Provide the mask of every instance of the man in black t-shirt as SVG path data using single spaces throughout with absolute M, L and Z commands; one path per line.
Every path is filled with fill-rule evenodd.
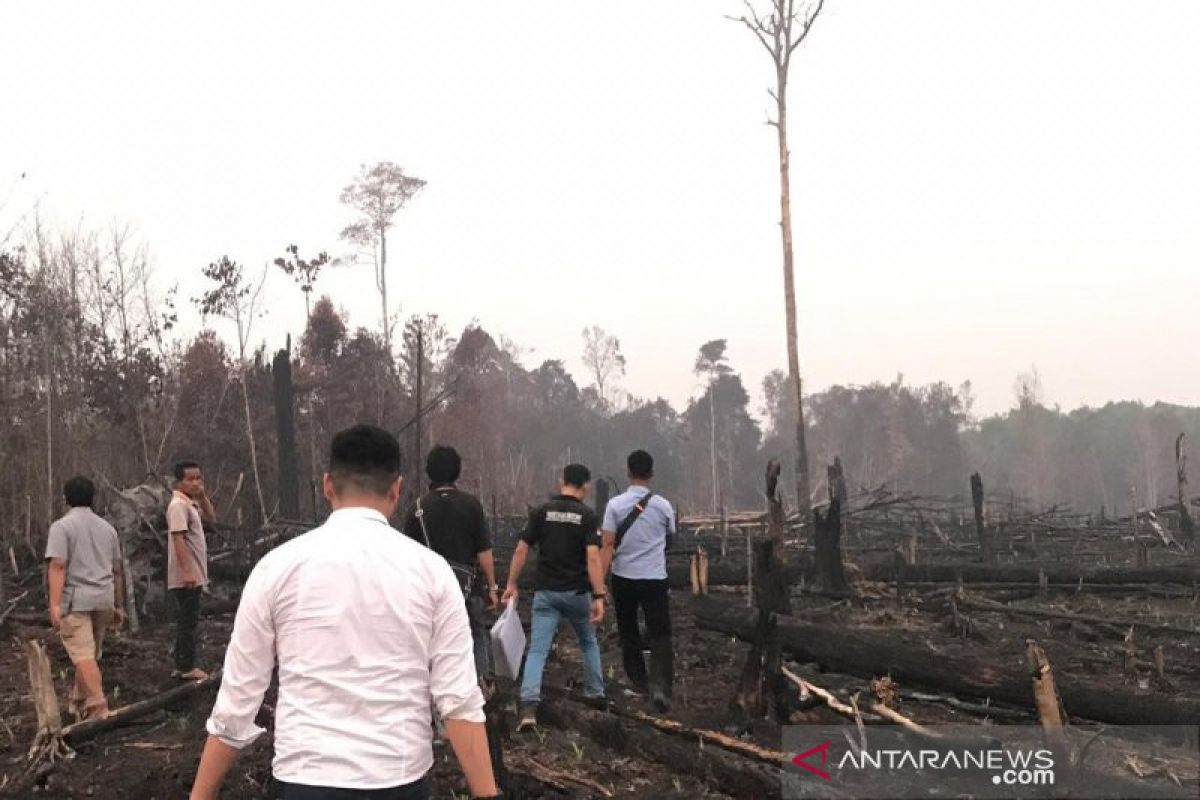
M 480 501 L 474 496 L 458 489 L 455 484 L 461 472 L 461 459 L 454 447 L 436 446 L 428 454 L 425 467 L 431 490 L 420 498 L 406 516 L 403 528 L 404 533 L 444 557 L 454 570 L 464 591 L 472 632 L 476 668 L 480 680 L 490 685 L 493 676 L 489 627 L 484 612 L 485 597 L 489 608 L 498 607 L 498 587 L 495 580 L 494 561 L 486 517 Z
M 561 619 L 565 618 L 574 629 L 581 647 L 587 696 L 600 703 L 604 702 L 605 688 L 595 624 L 604 619 L 606 597 L 602 562 L 600 556 L 599 516 L 583 502 L 590 488 L 590 472 L 584 465 L 573 464 L 565 467 L 559 494 L 530 514 L 529 521 L 512 559 L 503 601 L 515 601 L 518 596 L 517 582 L 531 546 L 538 547 L 537 575 L 531 622 L 532 635 L 520 693 L 521 707 L 519 730 L 535 725 L 544 667 Z

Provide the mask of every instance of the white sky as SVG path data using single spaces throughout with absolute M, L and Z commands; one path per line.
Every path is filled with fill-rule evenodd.
M 345 252 L 335 235 L 349 219 L 336 197 L 363 161 L 393 160 L 430 183 L 399 219 L 391 243 L 393 293 L 406 313 L 436 311 L 456 330 L 472 318 L 532 349 L 528 363 L 563 356 L 580 375 L 581 328 L 595 322 L 621 338 L 629 364 L 627 388 L 682 403 L 698 385 L 689 368 L 702 341 L 726 336 L 732 361 L 754 389 L 768 369 L 785 365 L 774 134 L 764 123 L 771 66 L 758 44 L 722 14 L 740 12 L 734 0 L 443 3 L 44 3 L 27 0 L 0 10 L 0 203 L 21 171 L 28 173 L 0 213 L 4 228 L 39 199 L 44 214 L 61 224 L 131 221 L 152 248 L 160 284 L 180 282 L 184 298 L 198 292 L 200 267 L 222 254 L 259 266 L 288 245 Z M 980 412 L 1010 406 L 1014 375 L 1036 363 L 1050 401 L 1067 407 L 1127 398 L 1200 404 L 1200 375 L 1189 352 L 1200 327 L 1200 4 L 1194 0 L 1104 1 L 830 0 L 795 62 L 790 99 L 802 367 L 809 389 L 875 380 L 974 382 Z M 368 266 L 329 274 L 318 284 L 361 325 L 377 325 L 378 307 Z M 281 273 L 269 279 L 275 302 L 261 331 L 273 347 L 302 326 L 302 295 Z

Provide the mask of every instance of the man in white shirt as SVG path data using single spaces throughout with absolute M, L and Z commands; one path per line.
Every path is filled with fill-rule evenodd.
M 273 550 L 256 565 L 244 588 L 226 656 L 221 688 L 207 726 L 209 735 L 191 794 L 193 800 L 213 800 L 238 751 L 264 732 L 253 723 L 277 663 L 279 687 L 275 719 L 273 772 L 278 800 L 365 798 L 424 800 L 430 796 L 428 773 L 433 764 L 430 700 L 444 719 L 446 732 L 474 797 L 498 797 L 484 727 L 483 698 L 476 679 L 470 626 L 458 583 L 447 561 L 388 525 L 400 495 L 401 455 L 396 437 L 377 427 L 361 425 L 340 432 L 333 440 L 323 491 L 333 510 L 325 524 Z

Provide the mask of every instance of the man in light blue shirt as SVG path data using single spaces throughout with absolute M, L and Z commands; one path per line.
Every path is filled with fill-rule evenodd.
M 612 591 L 625 671 L 635 693 L 649 694 L 656 708 L 664 713 L 668 708 L 673 685 L 673 660 L 666 558 L 669 537 L 675 533 L 675 512 L 668 500 L 650 491 L 649 482 L 653 476 L 653 457 L 643 449 L 629 454 L 627 464 L 630 489 L 609 501 L 602 526 L 604 565 L 612 567 Z M 643 652 L 643 642 L 639 624 L 639 608 L 644 615 L 651 655 L 651 671 L 648 677 Z

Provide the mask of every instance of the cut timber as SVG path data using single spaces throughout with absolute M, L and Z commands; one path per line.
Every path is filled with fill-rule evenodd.
M 1030 708 L 1035 707 L 1028 672 L 1023 665 L 1014 665 L 1011 658 L 970 655 L 960 652 L 952 654 L 937 650 L 920 639 L 889 629 L 809 624 L 794 617 L 779 616 L 778 635 L 783 649 L 801 661 L 814 661 L 826 669 L 869 679 L 886 673 L 901 684 Z M 1060 675 L 1059 691 L 1065 705 L 1074 716 L 1097 721 L 1126 724 L 1195 725 L 1200 718 L 1200 698 L 1125 687 L 1118 692 L 1111 681 L 1080 675 Z M 755 615 L 748 610 L 705 596 L 694 601 L 697 626 L 751 641 L 755 633 Z
M 1040 619 L 1061 620 L 1074 622 L 1137 628 L 1143 631 L 1167 633 L 1178 636 L 1200 637 L 1200 630 L 1179 627 L 1119 617 L 1109 617 L 1053 611 L 1044 609 L 1013 606 L 985 600 L 973 600 L 964 598 L 956 601 L 959 607 L 1014 616 L 1022 616 Z
M 1055 564 L 1032 564 L 991 566 L 976 564 L 928 564 L 902 568 L 899 573 L 890 561 L 867 566 L 865 573 L 868 579 L 882 581 L 902 578 L 907 586 L 915 582 L 955 583 L 960 580 L 966 583 L 1025 583 L 1037 587 L 1039 580 L 1039 570 L 1045 573 L 1047 584 L 1125 584 L 1132 583 L 1179 584 L 1190 585 L 1200 581 L 1200 565 L 1180 565 L 1143 568 L 1107 568 L 1082 570 Z
M 106 732 L 131 723 L 155 711 L 218 686 L 221 680 L 221 670 L 218 670 L 203 680 L 186 683 L 162 693 L 115 710 L 105 719 L 87 720 L 63 728 L 61 732 L 62 738 L 73 745 L 86 741 Z

